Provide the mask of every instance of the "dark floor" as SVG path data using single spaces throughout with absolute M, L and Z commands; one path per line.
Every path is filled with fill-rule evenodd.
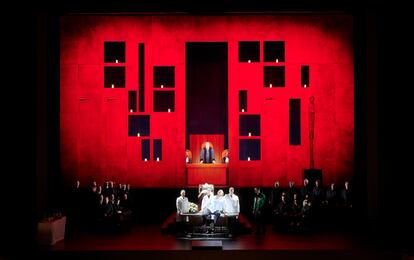
M 80 230 L 73 232 L 71 236 L 49 248 L 40 248 L 37 252 L 41 258 L 62 259 L 111 259 L 115 260 L 122 259 L 192 259 L 196 260 L 207 259 L 248 259 L 328 259 L 332 260 L 347 259 L 408 259 L 402 253 L 379 249 L 368 235 L 347 231 L 321 231 L 310 234 L 273 233 L 270 224 L 267 228 L 265 235 L 245 234 L 230 240 L 222 240 L 222 250 L 213 249 L 200 251 L 192 249 L 192 241 L 179 239 L 170 234 L 162 234 L 159 225 L 149 225 L 141 226 L 135 223 L 130 230 L 121 233 L 109 234 Z
M 159 225 L 152 225 L 140 226 L 136 224 L 129 230 L 121 233 L 107 234 L 98 233 L 91 231 L 76 231 L 68 238 L 63 241 L 57 243 L 50 249 L 55 250 L 192 250 L 191 241 L 178 239 L 174 235 L 166 234 L 161 234 Z M 231 240 L 223 240 L 223 250 L 340 250 L 363 249 L 370 247 L 370 241 L 361 235 L 357 235 L 344 231 L 321 231 L 310 234 L 273 233 L 269 224 L 265 235 L 246 234 L 241 235 Z

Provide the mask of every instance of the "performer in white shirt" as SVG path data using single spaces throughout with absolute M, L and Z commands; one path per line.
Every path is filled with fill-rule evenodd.
M 187 197 L 185 196 L 186 194 L 185 190 L 181 190 L 180 195 L 176 200 L 177 216 L 177 221 L 182 221 L 186 219 L 184 218 L 182 218 L 181 214 L 184 213 L 188 213 L 189 211 L 189 202 Z
M 227 213 L 237 215 L 240 213 L 240 207 L 239 200 L 238 196 L 234 194 L 234 188 L 232 187 L 229 188 L 229 193 L 224 196 L 224 212 Z
M 208 216 L 213 215 L 214 215 L 213 224 L 217 223 L 221 213 L 222 212 L 224 211 L 224 201 L 223 197 L 224 193 L 223 190 L 219 190 L 216 196 L 213 196 L 210 191 L 204 196 L 202 204 L 202 209 L 203 225 L 206 225 Z
M 207 213 L 208 206 L 209 208 L 211 203 L 213 196 L 210 188 L 209 187 L 206 191 L 204 196 L 203 197 L 201 204 L 201 211 L 203 214 Z
M 234 189 L 235 188 L 231 187 L 229 189 L 229 193 L 224 196 L 224 211 L 227 215 L 228 219 L 228 224 L 229 232 L 228 236 L 231 237 L 237 232 L 238 220 L 238 216 L 240 212 L 240 207 L 239 200 L 238 196 L 234 194 Z

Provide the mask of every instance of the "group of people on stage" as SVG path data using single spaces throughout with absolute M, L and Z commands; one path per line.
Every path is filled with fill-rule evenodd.
M 337 188 L 335 183 L 331 183 L 326 189 L 322 186 L 320 181 L 316 179 L 315 183 L 311 184 L 308 179 L 304 179 L 302 187 L 295 187 L 295 182 L 289 181 L 288 186 L 282 188 L 278 180 L 270 190 L 267 197 L 260 187 L 254 188 L 253 200 L 251 202 L 251 213 L 254 221 L 257 234 L 265 234 L 266 221 L 270 220 L 273 225 L 273 231 L 302 231 L 311 230 L 316 227 L 320 223 L 325 221 L 335 223 L 339 221 L 350 221 L 352 204 L 352 193 L 350 188 L 350 184 L 347 180 L 341 188 Z M 201 201 L 201 208 L 199 211 L 203 219 L 203 225 L 206 225 L 208 219 L 212 219 L 213 226 L 217 222 L 222 214 L 234 214 L 238 215 L 240 212 L 240 206 L 239 197 L 234 194 L 234 188 L 230 187 L 226 196 L 221 188 L 215 195 L 212 188 L 207 186 L 209 188 L 203 189 L 199 192 L 199 198 Z M 182 215 L 189 212 L 189 204 L 188 199 L 185 195 L 185 190 L 181 190 L 181 196 L 177 198 L 176 204 L 177 210 L 177 221 L 183 221 Z
M 202 225 L 206 226 L 209 219 L 212 220 L 210 224 L 211 228 L 206 231 L 209 232 L 214 232 L 215 228 L 214 228 L 219 219 L 222 214 L 233 217 L 237 218 L 240 211 L 240 205 L 238 196 L 234 192 L 234 188 L 230 187 L 226 195 L 222 189 L 218 190 L 215 196 L 213 189 L 209 186 L 208 188 L 200 191 L 198 198 L 201 199 L 201 207 L 200 212 L 203 220 Z M 180 195 L 176 200 L 177 216 L 177 221 L 186 221 L 182 214 L 189 213 L 189 203 L 185 190 L 181 190 Z
M 68 201 L 69 215 L 70 221 L 76 222 L 72 224 L 84 224 L 88 226 L 99 224 L 104 228 L 116 226 L 131 220 L 131 216 L 130 185 L 119 183 L 116 188 L 114 181 L 106 181 L 102 186 L 93 181 L 89 187 L 81 187 L 80 181 L 76 181 L 76 185 L 69 195 Z
M 350 210 L 352 207 L 352 194 L 348 180 L 340 190 L 336 187 L 335 183 L 331 183 L 326 189 L 322 186 L 320 180 L 316 180 L 314 184 L 311 184 L 308 179 L 304 179 L 302 188 L 297 188 L 294 181 L 289 181 L 287 189 L 281 187 L 279 181 L 275 182 L 274 186 L 270 191 L 270 198 L 268 201 L 270 208 L 270 217 L 274 231 L 300 231 L 311 230 L 318 226 L 323 222 L 331 222 L 335 223 L 339 221 L 350 217 Z M 257 224 L 257 233 L 264 233 L 263 227 L 265 219 L 263 213 L 266 205 L 260 204 L 259 208 L 262 208 L 259 214 L 254 214 Z M 266 197 L 263 195 L 258 196 Z

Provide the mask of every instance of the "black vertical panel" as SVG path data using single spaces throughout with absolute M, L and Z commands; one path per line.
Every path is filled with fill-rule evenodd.
M 292 145 L 300 145 L 301 143 L 301 135 L 300 114 L 300 99 L 290 99 L 289 102 L 289 144 Z
M 301 85 L 303 88 L 306 84 L 306 87 L 309 87 L 309 66 L 307 65 L 302 65 L 301 68 Z
M 129 91 L 128 94 L 128 111 L 130 112 L 132 109 L 132 112 L 136 112 L 137 110 L 137 91 Z
M 154 139 L 153 142 L 153 160 L 156 160 L 158 157 L 161 162 L 162 158 L 162 140 L 160 139 Z
M 228 47 L 227 42 L 187 42 L 186 45 L 186 146 L 189 147 L 189 134 L 224 134 L 224 146 L 228 147 L 228 57 Z
M 148 139 L 142 139 L 141 142 L 141 159 L 144 161 L 146 158 L 148 162 L 150 159 L 150 140 Z
M 144 112 L 145 108 L 145 94 L 144 73 L 144 63 L 145 59 L 144 52 L 144 43 L 139 43 L 139 63 L 138 68 L 139 66 L 138 72 L 139 84 L 139 112 Z
M 244 109 L 244 112 L 247 112 L 247 90 L 239 90 L 239 112 L 242 112 L 242 109 Z

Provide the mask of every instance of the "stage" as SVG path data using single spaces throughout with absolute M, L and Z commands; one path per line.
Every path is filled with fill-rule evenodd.
M 133 250 L 166 250 L 171 251 L 192 249 L 192 243 L 188 240 L 177 239 L 174 235 L 168 234 L 162 234 L 159 225 L 143 225 L 135 224 L 130 230 L 119 233 L 108 233 L 80 230 L 76 231 L 69 237 L 50 248 L 53 251 L 83 251 L 96 250 L 111 251 L 124 250 L 128 251 Z M 274 233 L 269 225 L 267 225 L 266 234 L 260 236 L 253 234 L 244 234 L 232 239 L 223 240 L 223 250 L 243 250 L 247 251 L 254 250 L 359 250 L 368 249 L 370 241 L 365 235 L 352 233 L 345 231 L 322 231 L 311 234 L 292 234 Z
M 267 227 L 265 235 L 259 236 L 252 234 L 242 235 L 234 239 L 220 240 L 214 240 L 209 244 L 220 245 L 222 247 L 200 248 L 195 248 L 194 243 L 199 246 L 200 242 L 176 239 L 173 235 L 161 234 L 159 225 L 147 225 L 143 226 L 135 225 L 128 232 L 115 234 L 99 234 L 88 231 L 75 231 L 71 237 L 57 243 L 52 248 L 41 248 L 37 251 L 38 257 L 56 259 L 112 259 L 116 258 L 129 259 L 212 259 L 218 257 L 225 259 L 333 259 L 404 259 L 405 255 L 398 251 L 394 251 L 378 246 L 368 234 L 362 232 L 338 231 L 322 231 L 311 234 L 287 234 L 273 233 L 269 224 Z

